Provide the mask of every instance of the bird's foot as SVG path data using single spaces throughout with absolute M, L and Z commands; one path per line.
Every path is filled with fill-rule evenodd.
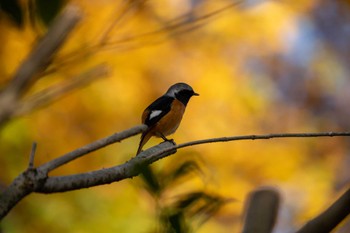
M 175 139 L 167 139 L 164 141 L 172 143 L 174 145 L 176 145 L 175 141 L 173 140 Z

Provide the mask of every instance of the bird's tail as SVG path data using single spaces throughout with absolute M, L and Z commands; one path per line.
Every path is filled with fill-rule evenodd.
M 143 147 L 148 141 L 151 137 L 152 136 L 150 132 L 149 131 L 148 129 L 147 131 L 143 132 L 141 136 L 141 138 L 138 149 L 136 155 L 137 155 L 141 152 Z
M 145 183 L 148 187 L 153 193 L 158 194 L 158 193 L 160 189 L 159 181 L 158 181 L 156 176 L 153 171 L 149 165 L 145 165 L 147 166 L 142 166 L 140 172 L 141 176 Z M 150 134 L 150 129 L 149 129 L 142 133 L 141 138 L 138 149 L 136 155 L 136 156 L 141 152 L 143 147 L 148 141 L 151 138 L 152 134 L 151 132 Z

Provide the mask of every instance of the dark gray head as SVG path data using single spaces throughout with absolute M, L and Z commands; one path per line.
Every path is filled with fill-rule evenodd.
M 194 92 L 194 91 L 192 88 L 192 87 L 185 83 L 176 83 L 169 88 L 165 95 L 175 98 L 182 102 L 186 106 L 189 100 L 192 96 L 199 96 L 199 94 Z

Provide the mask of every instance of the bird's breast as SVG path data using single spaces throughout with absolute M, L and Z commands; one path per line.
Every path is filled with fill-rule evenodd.
M 159 132 L 166 136 L 174 133 L 178 127 L 182 119 L 185 109 L 185 105 L 176 99 L 175 99 L 171 105 L 171 109 L 165 116 L 161 118 L 155 127 L 154 131 L 156 136 L 161 136 L 156 134 Z

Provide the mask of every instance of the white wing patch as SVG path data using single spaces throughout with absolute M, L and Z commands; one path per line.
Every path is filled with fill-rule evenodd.
M 151 111 L 151 112 L 149 116 L 149 120 L 161 114 L 162 112 L 162 110 L 155 110 Z

